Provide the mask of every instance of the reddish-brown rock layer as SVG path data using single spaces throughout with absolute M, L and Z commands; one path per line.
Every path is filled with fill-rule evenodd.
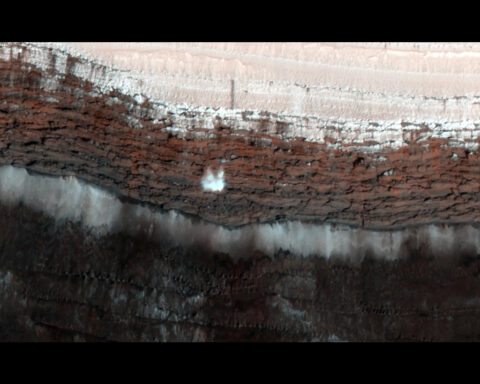
M 103 94 L 96 92 L 94 85 L 73 76 L 68 69 L 79 59 L 69 56 L 66 65 L 66 73 L 50 91 L 46 85 L 48 81 L 42 71 L 25 63 L 20 55 L 0 64 L 0 140 L 1 164 L 12 164 L 52 175 L 76 175 L 99 185 L 111 188 L 123 195 L 152 204 L 163 209 L 175 209 L 217 223 L 234 226 L 257 222 L 293 219 L 338 222 L 369 227 L 389 227 L 437 221 L 469 222 L 478 220 L 480 209 L 477 197 L 480 185 L 479 153 L 462 148 L 449 147 L 449 139 L 424 139 L 430 128 L 424 126 L 404 134 L 409 145 L 401 148 L 358 152 L 347 148 L 329 149 L 327 136 L 324 144 L 306 141 L 301 138 L 281 140 L 281 132 L 285 127 L 268 114 L 259 119 L 245 120 L 253 128 L 247 130 L 231 129 L 232 122 L 218 117 L 215 130 L 202 127 L 201 120 L 193 112 L 175 116 L 168 112 L 161 118 L 152 120 L 150 110 L 155 107 L 145 101 L 140 105 L 132 98 L 119 93 Z M 226 187 L 222 193 L 207 193 L 202 190 L 200 180 L 207 167 L 224 170 Z M 175 120 L 191 119 L 192 125 L 188 131 L 175 131 Z M 100 72 L 105 69 L 100 66 L 94 70 Z

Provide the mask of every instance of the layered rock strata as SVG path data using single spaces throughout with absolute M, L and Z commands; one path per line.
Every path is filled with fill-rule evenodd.
M 480 329 L 475 323 L 479 241 L 476 227 L 479 215 L 479 144 L 480 122 L 477 118 L 479 46 L 431 45 L 429 49 L 408 46 L 352 45 L 230 45 L 163 45 L 115 46 L 10 43 L 0 45 L 0 164 L 27 169 L 30 175 L 71 176 L 73 184 L 95 185 L 122 205 L 109 228 L 98 233 L 98 216 L 59 214 L 69 202 L 57 189 L 58 204 L 42 204 L 42 181 L 28 182 L 38 186 L 38 196 L 21 192 L 27 188 L 17 170 L 2 167 L 1 208 L 3 339 L 228 340 L 438 340 L 477 339 Z M 155 231 L 173 213 L 181 217 L 172 233 Z M 145 209 L 158 219 L 137 219 L 136 209 Z M 200 235 L 193 243 L 183 226 Z M 130 59 L 137 48 L 137 61 Z

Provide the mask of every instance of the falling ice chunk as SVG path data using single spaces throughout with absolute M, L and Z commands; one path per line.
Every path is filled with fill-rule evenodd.
M 223 177 L 225 172 L 221 169 L 216 175 L 212 173 L 212 172 L 209 168 L 206 173 L 203 177 L 201 181 L 203 189 L 206 191 L 214 191 L 218 192 L 223 190 L 225 183 Z

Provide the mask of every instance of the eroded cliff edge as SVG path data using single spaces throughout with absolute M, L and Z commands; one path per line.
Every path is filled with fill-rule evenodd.
M 407 113 L 396 120 L 356 119 L 310 115 L 171 105 L 117 85 L 126 73 L 56 47 L 30 44 L 3 44 L 0 49 L 0 140 L 1 162 L 49 176 L 74 176 L 112 192 L 127 203 L 144 205 L 164 213 L 173 210 L 196 220 L 231 229 L 257 224 L 294 222 L 341 225 L 368 230 L 392 231 L 435 223 L 445 225 L 476 225 L 478 218 L 479 165 L 478 150 L 479 122 L 468 112 L 477 101 L 475 94 L 459 100 L 467 108 L 450 119 L 448 113 L 437 118 L 415 118 Z M 142 235 L 141 231 L 133 236 L 123 233 L 96 237 L 73 221 L 57 223 L 48 215 L 21 203 L 16 209 L 2 203 L 2 276 L 4 309 L 4 339 L 101 338 L 123 340 L 326 340 L 330 339 L 353 340 L 476 339 L 480 330 L 475 324 L 478 263 L 476 240 L 439 258 L 427 243 L 403 239 L 401 256 L 392 260 L 365 249 L 360 260 L 326 259 L 321 248 L 317 256 L 305 258 L 283 249 L 268 255 L 246 243 L 240 258 L 205 247 L 190 248 Z M 223 170 L 225 186 L 221 192 L 205 192 L 200 181 L 207 170 Z M 426 102 L 451 105 L 455 96 Z

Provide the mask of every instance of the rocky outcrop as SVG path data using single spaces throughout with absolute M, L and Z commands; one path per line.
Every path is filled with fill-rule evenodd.
M 117 91 L 101 95 L 93 84 L 76 77 L 69 70 L 79 59 L 66 54 L 65 75 L 58 77 L 55 71 L 56 52 L 52 51 L 46 56 L 51 65 L 50 72 L 26 63 L 29 50 L 27 46 L 1 64 L 0 145 L 2 164 L 14 164 L 34 171 L 55 175 L 75 175 L 99 185 L 111 188 L 126 197 L 151 204 L 164 210 L 174 209 L 219 224 L 234 226 L 279 220 L 299 220 L 341 223 L 369 228 L 391 227 L 442 221 L 474 222 L 480 213 L 477 197 L 479 189 L 478 126 L 473 123 L 424 124 L 404 121 L 397 126 L 387 127 L 380 121 L 352 127 L 349 122 L 284 118 L 274 114 L 234 113 L 224 116 L 214 111 L 171 110 L 145 100 L 141 103 Z M 208 168 L 224 171 L 226 186 L 223 193 L 204 193 L 200 181 Z M 91 73 L 105 73 L 106 67 L 89 63 Z M 321 132 L 321 139 L 305 139 L 302 132 Z M 400 141 L 399 147 L 379 141 L 381 137 L 392 142 Z

